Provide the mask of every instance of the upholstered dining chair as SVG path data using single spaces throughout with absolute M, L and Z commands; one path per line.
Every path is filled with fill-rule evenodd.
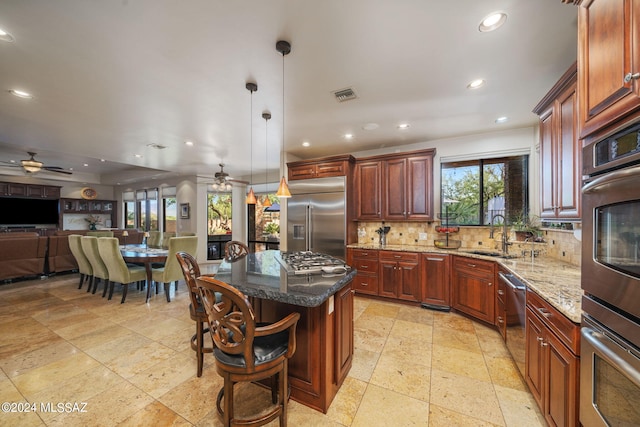
M 97 239 L 99 253 L 108 270 L 110 283 L 108 300 L 111 300 L 114 289 L 114 283 L 120 283 L 123 288 L 121 303 L 124 303 L 128 292 L 128 284 L 146 280 L 146 270 L 144 266 L 131 265 L 127 265 L 120 251 L 119 243 L 119 239 L 115 237 L 104 237 Z
M 164 266 L 152 269 L 152 279 L 156 284 L 156 294 L 158 290 L 158 283 L 163 283 L 167 301 L 170 302 L 170 283 L 175 281 L 175 290 L 177 291 L 178 281 L 183 278 L 182 270 L 176 257 L 176 252 L 184 252 L 195 255 L 197 251 L 197 236 L 187 236 L 183 237 L 173 237 L 168 240 L 168 250 L 167 259 Z
M 175 232 L 163 232 L 162 234 L 161 247 L 167 249 L 169 245 L 169 239 L 177 236 Z
M 98 238 L 94 236 L 82 236 L 81 241 L 81 246 L 92 267 L 93 275 L 93 283 L 90 283 L 89 289 L 92 288 L 92 294 L 96 292 L 100 279 L 105 281 L 102 297 L 105 297 L 109 284 L 109 276 L 107 268 L 100 255 L 98 249 Z M 90 289 L 87 290 L 88 293 Z
M 292 313 L 279 321 L 268 325 L 256 325 L 254 311 L 247 297 L 241 292 L 228 284 L 211 277 L 201 277 L 196 279 L 199 293 L 206 313 L 210 333 L 215 344 L 214 353 L 217 372 L 223 377 L 224 384 L 218 395 L 216 405 L 224 426 L 239 425 L 264 425 L 279 417 L 279 426 L 287 426 L 288 375 L 288 361 L 296 351 L 296 326 L 300 317 L 300 313 Z M 253 382 L 267 379 L 276 377 L 276 381 L 271 381 L 271 391 L 274 407 L 257 417 L 249 420 L 236 419 L 234 412 L 234 385 L 239 382 Z
M 91 285 L 93 281 L 93 270 L 90 262 L 89 261 L 82 248 L 81 243 L 82 235 L 72 234 L 68 236 L 69 242 L 69 247 L 78 265 L 78 270 L 80 275 L 80 279 L 78 289 L 81 289 L 84 282 L 87 282 L 88 289 L 91 289 Z
M 239 241 L 235 241 L 231 240 L 225 244 L 225 260 L 229 262 L 234 262 L 245 257 L 249 253 L 249 249 L 247 245 Z
M 196 352 L 197 364 L 197 377 L 201 377 L 203 368 L 203 359 L 204 353 L 211 353 L 213 350 L 213 346 L 205 347 L 204 342 L 205 335 L 209 333 L 209 328 L 204 328 L 204 324 L 207 320 L 206 312 L 204 310 L 196 283 L 196 278 L 201 276 L 199 265 L 193 256 L 185 252 L 180 251 L 176 253 L 176 257 L 181 268 L 185 281 L 190 292 L 190 298 L 191 302 L 189 306 L 190 318 L 196 322 L 196 332 L 191 339 L 191 348 Z
M 162 246 L 162 231 L 153 230 L 149 232 L 149 236 L 147 239 L 147 247 L 152 248 L 161 248 Z

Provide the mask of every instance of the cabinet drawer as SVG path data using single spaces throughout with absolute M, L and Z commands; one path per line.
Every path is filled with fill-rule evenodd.
M 376 274 L 378 267 L 378 263 L 377 259 L 353 259 L 353 266 L 358 272 L 358 274 L 362 272 L 368 272 L 372 274 Z
M 375 250 L 352 249 L 353 258 L 366 258 L 373 259 L 377 260 L 378 258 L 378 252 L 379 251 Z
M 579 338 L 579 325 L 575 324 L 569 319 L 563 315 L 538 295 L 534 292 L 527 290 L 526 302 L 528 306 L 547 327 L 555 333 L 558 337 L 575 355 L 579 355 L 579 349 L 580 345 Z
M 494 280 L 494 262 L 486 261 L 464 257 L 455 256 L 453 265 L 454 269 L 464 271 L 465 273 L 492 281 Z
M 378 280 L 377 276 L 370 274 L 366 274 L 358 273 L 353 280 L 353 289 L 360 293 L 366 294 L 377 295 L 378 293 Z
M 391 261 L 409 261 L 418 262 L 419 257 L 418 253 L 405 252 L 399 251 L 380 251 L 379 256 L 380 260 Z

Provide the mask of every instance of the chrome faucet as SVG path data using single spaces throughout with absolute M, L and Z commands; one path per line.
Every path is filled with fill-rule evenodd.
M 502 218 L 503 222 L 503 230 L 501 240 L 502 251 L 504 255 L 508 254 L 508 246 L 512 244 L 512 243 L 508 241 L 508 235 L 507 222 L 505 216 L 501 214 L 496 214 L 492 216 L 490 223 L 490 238 L 494 239 L 494 221 L 497 217 Z

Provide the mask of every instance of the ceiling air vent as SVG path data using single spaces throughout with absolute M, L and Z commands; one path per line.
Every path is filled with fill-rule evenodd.
M 335 91 L 333 93 L 335 97 L 338 102 L 343 102 L 358 98 L 357 97 L 357 96 L 352 88 L 345 88 L 347 89 L 343 89 Z
M 168 147 L 166 146 L 154 143 L 150 143 L 146 145 L 148 146 L 147 147 L 158 149 L 164 149 Z

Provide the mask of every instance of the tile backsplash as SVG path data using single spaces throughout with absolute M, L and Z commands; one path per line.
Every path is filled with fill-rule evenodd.
M 383 226 L 391 227 L 386 238 L 387 245 L 401 245 L 434 247 L 434 239 L 445 239 L 445 234 L 436 232 L 435 227 L 441 224 L 437 222 L 430 223 L 424 222 L 358 222 L 358 244 L 379 244 L 379 236 L 376 230 Z M 543 229 L 544 243 L 516 242 L 512 231 L 508 240 L 513 243 L 509 248 L 509 253 L 518 255 L 523 253 L 530 254 L 532 249 L 540 256 L 547 256 L 579 266 L 580 265 L 581 243 L 574 235 L 574 231 L 570 231 L 554 229 Z M 501 241 L 502 227 L 494 227 L 494 238 L 490 238 L 490 227 L 473 227 L 460 227 L 460 232 L 449 234 L 449 239 L 461 240 L 461 249 L 471 250 L 475 249 L 501 250 Z

